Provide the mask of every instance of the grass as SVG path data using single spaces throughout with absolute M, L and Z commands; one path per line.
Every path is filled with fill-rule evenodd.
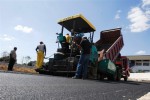
M 15 72 L 20 72 L 33 74 L 37 74 L 37 72 L 33 69 L 35 68 L 33 68 L 19 67 L 15 66 L 13 68 L 14 73 Z M 7 67 L 8 69 L 7 65 L 0 65 L 0 70 L 7 71 Z

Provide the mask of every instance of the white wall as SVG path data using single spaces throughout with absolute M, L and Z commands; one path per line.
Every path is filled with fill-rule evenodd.
M 131 67 L 132 72 L 138 72 L 139 70 L 143 71 L 147 71 L 147 69 L 150 73 L 150 66 L 135 66 Z

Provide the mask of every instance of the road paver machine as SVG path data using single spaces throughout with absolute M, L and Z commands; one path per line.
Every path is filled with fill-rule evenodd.
M 80 56 L 80 51 L 75 44 L 79 44 L 81 41 L 83 35 L 88 37 L 89 40 L 92 46 L 91 50 L 91 54 L 88 71 L 88 77 L 94 79 L 102 79 L 106 78 L 109 80 L 117 80 L 119 81 L 122 77 L 126 82 L 129 75 L 129 67 L 128 58 L 124 56 L 121 56 L 120 52 L 124 45 L 122 33 L 121 35 L 121 28 L 118 28 L 106 30 L 100 32 L 100 38 L 97 42 L 93 43 L 94 32 L 96 31 L 95 27 L 81 14 L 77 14 L 79 15 L 70 16 L 65 18 L 58 21 L 58 24 L 62 26 L 61 31 L 60 33 L 57 33 L 58 44 L 58 48 L 56 53 L 54 53 L 54 57 L 53 58 L 49 58 L 49 62 L 45 64 L 42 68 L 37 71 L 42 74 L 46 74 L 63 73 L 67 73 L 67 75 L 71 73 L 75 73 L 76 71 L 77 64 Z M 66 33 L 64 33 L 64 29 L 68 30 L 71 34 L 69 43 L 67 43 L 65 37 Z

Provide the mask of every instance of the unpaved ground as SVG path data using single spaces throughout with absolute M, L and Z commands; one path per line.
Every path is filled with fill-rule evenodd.
M 33 69 L 35 68 L 28 68 L 24 67 L 14 66 L 13 70 L 16 72 L 21 72 L 26 73 L 37 74 L 37 72 Z M 7 64 L 0 64 L 0 70 L 5 71 L 7 71 Z

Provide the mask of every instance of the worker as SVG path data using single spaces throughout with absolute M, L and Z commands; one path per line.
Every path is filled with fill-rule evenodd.
M 77 33 L 76 35 L 75 33 L 74 41 L 78 44 L 80 44 L 81 41 L 83 36 L 85 35 L 82 33 Z
M 66 41 L 65 45 L 67 53 L 69 51 L 69 47 L 71 40 L 71 36 L 67 33 L 65 37 L 66 37 Z
M 96 47 L 93 42 L 92 45 L 91 50 L 90 61 L 93 66 L 96 66 L 96 64 L 98 60 L 98 52 Z
M 45 55 L 46 57 L 46 46 L 45 45 L 41 40 L 40 45 L 37 46 L 36 50 L 37 54 L 37 58 L 36 67 L 38 69 L 42 68 L 44 57 Z
M 89 78 L 96 79 L 97 77 L 97 73 L 96 75 L 97 71 L 98 57 L 98 52 L 96 47 L 94 43 L 92 43 L 91 50 L 90 58 L 89 62 L 91 63 L 89 63 L 91 67 L 89 68 L 88 75 Z
M 78 62 L 76 72 L 74 77 L 71 78 L 75 79 L 80 79 L 78 78 L 86 79 L 87 77 L 87 72 L 89 60 L 91 51 L 91 44 L 87 38 L 88 37 L 83 37 L 79 46 L 78 44 L 78 48 L 79 47 L 81 51 L 81 55 Z
M 66 47 L 65 46 L 66 41 L 66 37 L 65 36 L 64 37 L 62 33 L 55 33 L 58 35 L 57 38 L 57 42 L 55 43 L 59 42 L 60 43 L 62 48 Z
M 71 36 L 67 33 L 65 37 L 66 37 L 66 42 L 69 43 L 70 43 L 71 40 Z
M 16 61 L 18 60 L 16 59 L 17 57 L 16 53 L 17 47 L 14 47 L 14 48 L 10 53 L 10 57 L 8 67 L 8 71 L 12 71 L 13 69 L 13 67 Z
M 105 49 L 104 49 L 98 52 L 99 56 L 98 58 L 98 62 L 106 58 L 105 57 L 104 55 Z

